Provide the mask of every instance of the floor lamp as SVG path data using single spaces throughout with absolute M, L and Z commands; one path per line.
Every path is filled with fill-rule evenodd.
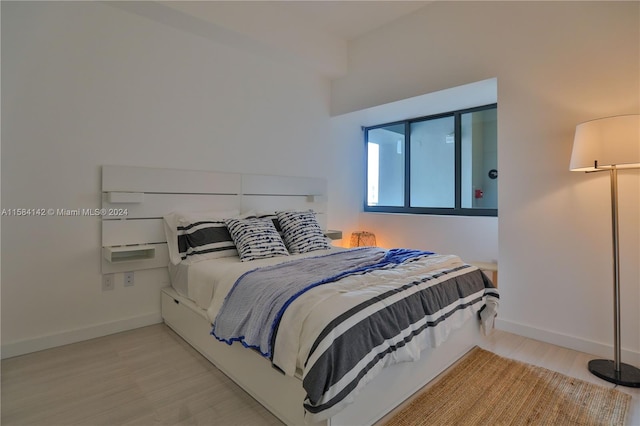
M 621 362 L 620 323 L 620 297 L 618 208 L 617 173 L 619 169 L 640 168 L 640 115 L 623 115 L 594 120 L 579 124 L 576 128 L 570 167 L 572 171 L 596 172 L 608 170 L 610 174 L 613 257 L 614 325 L 614 360 L 597 359 L 590 361 L 588 367 L 590 372 L 603 379 L 616 384 L 632 387 L 640 387 L 640 369 Z

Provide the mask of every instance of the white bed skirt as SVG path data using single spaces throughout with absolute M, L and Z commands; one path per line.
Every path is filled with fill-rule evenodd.
M 306 394 L 299 378 L 284 375 L 272 367 L 268 360 L 239 344 L 229 345 L 220 342 L 210 335 L 211 326 L 205 312 L 189 300 L 181 296 L 171 287 L 162 290 L 162 316 L 166 324 L 278 418 L 288 425 L 306 425 L 302 403 Z M 448 340 L 437 348 L 424 350 L 419 361 L 398 364 L 388 367 L 362 390 L 355 402 L 325 422 L 315 424 L 328 426 L 347 425 L 369 425 L 374 423 L 434 378 L 480 342 L 481 338 L 478 320 L 470 319 L 459 329 L 451 333 Z

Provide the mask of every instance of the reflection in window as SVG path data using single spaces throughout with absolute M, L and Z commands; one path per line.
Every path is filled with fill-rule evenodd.
M 497 209 L 497 180 L 490 171 L 497 170 L 497 131 L 496 108 L 486 110 L 468 113 L 461 115 L 461 138 L 462 160 L 461 204 L 462 208 L 488 208 Z
M 411 123 L 411 178 L 410 207 L 432 207 L 455 208 L 455 147 L 454 138 L 450 136 L 454 133 L 454 116 L 440 118 Z
M 367 135 L 368 160 L 367 175 L 367 206 L 404 206 L 404 178 L 405 168 L 404 147 L 405 140 L 404 131 L 404 124 L 398 125 L 387 125 L 368 130 Z
M 368 155 L 367 164 L 369 165 L 367 179 L 368 187 L 367 191 L 368 197 L 367 201 L 368 205 L 373 206 L 378 205 L 379 181 L 379 144 L 370 142 L 367 145 Z

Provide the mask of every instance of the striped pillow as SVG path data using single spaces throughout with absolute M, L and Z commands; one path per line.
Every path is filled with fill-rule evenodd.
M 248 261 L 279 256 L 288 256 L 288 251 L 283 241 L 271 220 L 267 220 L 254 218 L 248 219 L 230 219 L 224 220 L 227 226 L 239 253 L 241 261 Z
M 304 253 L 312 251 L 329 249 L 331 246 L 329 241 L 325 236 L 317 220 L 315 213 L 311 210 L 307 211 L 285 211 L 275 212 L 284 235 L 284 241 L 288 249 L 291 254 Z
M 231 236 L 223 219 L 201 219 L 189 220 L 183 219 L 179 221 L 177 229 L 178 251 L 182 260 L 202 260 L 226 257 L 237 256 L 238 252 Z
M 174 211 L 163 216 L 163 224 L 171 263 L 177 265 L 182 261 L 184 252 L 180 253 L 178 246 L 178 226 L 182 225 L 186 226 L 191 223 L 206 221 L 223 221 L 225 218 L 238 217 L 240 213 L 239 210 L 204 210 L 206 211 L 186 212 Z M 237 255 L 237 251 L 229 253 L 229 256 L 233 255 Z

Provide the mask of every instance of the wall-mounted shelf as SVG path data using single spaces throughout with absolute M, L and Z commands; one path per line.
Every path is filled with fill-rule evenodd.
M 108 261 L 112 263 L 118 263 L 122 262 L 146 260 L 155 258 L 155 247 L 151 245 L 133 245 L 130 246 L 103 247 L 103 257 Z
M 325 232 L 324 230 L 324 235 L 328 238 L 332 240 L 335 240 L 342 239 L 342 231 L 338 230 L 326 230 Z

